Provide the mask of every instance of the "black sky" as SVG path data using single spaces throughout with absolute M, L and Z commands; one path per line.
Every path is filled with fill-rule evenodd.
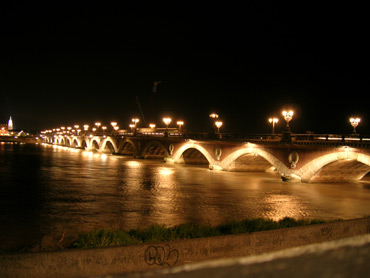
M 174 120 L 182 118 L 189 130 L 209 131 L 208 114 L 213 111 L 219 113 L 224 122 L 223 132 L 270 132 L 267 117 L 274 115 L 280 116 L 283 107 L 292 107 L 296 113 L 291 125 L 294 132 L 313 131 L 319 133 L 351 133 L 348 116 L 359 115 L 362 119 L 358 132 L 370 134 L 368 106 L 368 66 L 369 62 L 368 21 L 365 6 L 348 2 L 328 4 L 309 1 L 284 2 L 276 1 L 248 1 L 247 5 L 224 3 L 205 6 L 189 2 L 167 5 L 155 4 L 152 8 L 143 3 L 135 7 L 108 1 L 79 3 L 50 1 L 46 4 L 27 2 L 10 3 L 1 8 L 1 37 L 0 122 L 6 122 L 10 114 L 19 129 L 48 129 L 68 124 L 118 121 L 121 127 L 127 127 L 132 117 L 141 115 L 135 97 L 139 97 L 145 116 L 152 110 L 159 127 L 162 115 L 171 115 Z M 155 80 L 162 80 L 154 101 L 151 105 L 151 89 Z M 282 119 L 276 130 L 283 126 Z

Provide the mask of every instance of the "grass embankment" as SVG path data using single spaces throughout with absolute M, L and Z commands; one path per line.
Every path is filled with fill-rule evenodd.
M 247 219 L 240 221 L 234 221 L 216 226 L 209 226 L 198 224 L 184 224 L 172 227 L 166 227 L 163 225 L 153 225 L 144 229 L 126 231 L 120 230 L 98 230 L 81 234 L 73 244 L 73 248 L 86 248 L 97 247 L 120 246 L 144 243 L 155 243 L 183 239 L 190 239 L 215 236 L 228 235 L 246 233 L 301 226 L 322 223 L 326 222 L 319 220 L 296 220 L 292 218 L 285 218 L 279 221 L 258 218 L 256 219 Z

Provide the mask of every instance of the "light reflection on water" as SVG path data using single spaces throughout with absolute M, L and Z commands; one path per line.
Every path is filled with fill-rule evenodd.
M 127 157 L 95 153 L 58 147 L 19 145 L 0 145 L 0 219 L 3 226 L 0 232 L 0 248 L 9 245 L 25 244 L 39 240 L 43 235 L 68 233 L 73 234 L 99 228 L 118 228 L 129 229 L 147 226 L 156 223 L 171 226 L 187 222 L 199 222 L 211 224 L 218 224 L 234 219 L 261 217 L 277 220 L 287 216 L 295 218 L 344 219 L 363 217 L 369 215 L 370 201 L 370 184 L 368 178 L 361 183 L 339 184 L 318 184 L 284 183 L 276 174 L 211 171 L 205 168 L 185 165 L 172 165 L 157 161 L 137 160 Z

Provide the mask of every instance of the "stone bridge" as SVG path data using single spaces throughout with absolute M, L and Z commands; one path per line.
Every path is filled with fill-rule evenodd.
M 256 138 L 244 140 L 240 139 L 223 139 L 217 138 L 209 139 L 192 139 L 181 136 L 145 135 L 136 135 L 103 134 L 99 135 L 60 135 L 46 136 L 42 139 L 47 143 L 107 153 L 126 155 L 130 155 L 136 158 L 155 159 L 163 159 L 168 163 L 179 163 L 205 165 L 213 170 L 236 171 L 273 171 L 280 174 L 283 180 L 291 180 L 305 182 L 349 182 L 361 180 L 370 170 L 370 140 L 364 139 L 337 137 L 331 137 L 327 136 L 311 138 L 296 136 L 291 143 L 285 144 L 275 138 Z

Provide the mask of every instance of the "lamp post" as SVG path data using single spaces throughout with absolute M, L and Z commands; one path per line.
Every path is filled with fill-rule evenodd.
M 216 121 L 215 124 L 217 128 L 217 133 L 219 133 L 220 129 L 223 124 L 223 122 L 221 121 Z
M 292 142 L 291 136 L 291 132 L 290 128 L 289 123 L 292 119 L 294 113 L 292 110 L 286 111 L 284 110 L 282 113 L 283 116 L 286 122 L 286 126 L 285 129 L 282 134 L 282 139 L 283 143 L 286 143 L 291 144 Z
M 272 125 L 272 134 L 275 134 L 275 125 L 278 121 L 278 118 L 269 118 L 269 121 Z
M 113 129 L 117 126 L 117 122 L 111 122 L 111 126 L 112 124 Z
M 173 120 L 169 117 L 165 117 L 162 119 L 165 125 L 166 125 L 166 130 L 165 135 L 167 138 L 168 134 L 168 126 L 171 122 Z
M 216 129 L 215 129 L 214 125 L 216 125 L 216 122 L 215 122 L 219 117 L 219 115 L 218 114 L 213 112 L 214 113 L 210 113 L 209 116 L 210 120 L 211 118 L 212 126 L 212 133 L 216 134 L 214 133 L 216 133 Z
M 292 119 L 294 112 L 292 110 L 286 111 L 284 110 L 282 113 L 284 118 L 286 122 L 286 128 L 289 128 L 289 123 Z
M 117 122 L 111 122 L 112 128 L 113 128 L 113 132 L 118 130 L 118 127 L 117 129 L 115 128 L 119 126 L 117 126 Z
M 169 117 L 165 117 L 164 116 L 163 121 L 166 126 L 166 131 L 168 129 L 168 125 L 171 123 L 172 119 Z
M 132 121 L 133 122 L 135 127 L 136 127 L 140 120 L 137 118 L 133 118 Z
M 177 124 L 179 127 L 180 132 L 181 130 L 182 125 L 184 125 L 184 122 L 182 121 L 177 121 Z
M 216 119 L 220 116 L 216 113 L 212 113 L 208 116 L 213 119 Z
M 133 132 L 136 137 L 137 124 L 140 122 L 139 118 L 132 118 L 132 120 L 134 132 Z M 130 126 L 131 128 L 131 125 Z
M 134 133 L 135 124 L 129 124 L 130 129 L 131 127 L 131 132 Z
M 356 117 L 357 118 L 351 117 L 350 120 L 349 120 L 353 128 L 353 134 L 356 134 L 356 128 L 360 122 L 361 120 L 360 118 Z
M 101 123 L 99 122 L 95 122 L 96 130 L 97 132 L 98 130 L 101 125 Z

